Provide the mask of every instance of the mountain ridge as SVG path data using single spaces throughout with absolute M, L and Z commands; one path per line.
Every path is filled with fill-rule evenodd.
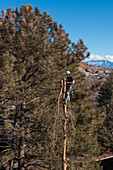
M 107 60 L 92 60 L 84 62 L 90 65 L 93 65 L 99 67 L 113 68 L 113 62 L 111 62 Z

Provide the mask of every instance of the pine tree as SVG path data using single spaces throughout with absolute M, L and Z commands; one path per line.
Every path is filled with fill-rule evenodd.
M 99 92 L 99 93 L 97 97 L 97 105 L 98 103 L 97 107 L 100 108 L 105 107 L 106 111 L 104 112 L 106 112 L 106 116 L 103 126 L 100 128 L 99 133 L 99 141 L 102 147 L 101 149 L 103 154 L 103 152 L 113 152 L 113 129 L 112 131 L 113 127 L 113 106 L 112 108 L 113 102 L 113 73 L 111 73 L 106 82 L 102 84 Z
M 37 125 L 38 131 L 39 132 L 38 151 L 40 156 L 40 151 L 43 146 L 41 147 L 40 138 L 42 142 L 46 139 L 39 136 L 45 131 L 47 134 L 48 123 L 46 126 L 46 117 L 49 121 L 49 117 L 46 116 L 49 111 L 50 112 L 51 107 L 53 108 L 52 102 L 54 102 L 55 98 L 56 83 L 60 80 L 59 79 L 55 80 L 57 82 L 52 82 L 59 72 L 60 74 L 63 68 L 62 64 L 66 60 L 63 55 L 69 47 L 70 39 L 69 41 L 68 36 L 62 28 L 62 24 L 58 29 L 57 23 L 52 20 L 51 16 L 44 12 L 43 16 L 36 6 L 34 13 L 31 5 L 26 6 L 22 5 L 20 12 L 15 8 L 13 12 L 8 8 L 6 16 L 3 9 L 3 14 L 1 18 L 1 26 L 0 30 L 1 36 L 1 78 L 1 107 L 2 117 L 4 118 L 5 126 L 5 130 L 7 129 L 9 149 L 4 152 L 4 158 L 2 154 L 2 163 L 4 163 L 6 159 L 9 160 L 18 161 L 18 169 L 23 169 L 27 166 L 26 161 L 26 154 L 27 156 L 32 145 L 30 142 L 32 139 L 33 133 L 36 134 L 35 126 Z M 62 63 L 59 62 L 62 60 Z
M 98 147 L 97 140 L 97 133 L 96 135 L 98 120 L 98 116 L 95 112 L 92 103 L 92 99 L 90 91 L 84 88 L 83 85 L 84 75 L 78 71 L 79 63 L 89 55 L 87 48 L 81 39 L 77 44 L 71 43 L 61 24 L 58 26 L 56 22 L 45 11 L 42 15 L 37 6 L 33 12 L 32 5 L 22 5 L 20 11 L 16 8 L 12 11 L 9 7 L 6 14 L 4 9 L 0 21 L 0 79 L 0 103 L 1 109 L 0 111 L 1 115 L 4 119 L 4 131 L 6 131 L 9 148 L 3 152 L 1 162 L 5 167 L 10 166 L 13 170 L 15 163 L 19 163 L 17 168 L 23 170 L 29 168 L 29 166 L 34 165 L 47 169 L 61 169 L 61 161 L 63 144 L 62 139 L 63 119 L 64 119 L 61 99 L 58 106 L 58 99 L 60 88 L 60 84 L 65 75 L 66 70 L 71 70 L 76 81 L 76 89 L 74 98 L 68 107 L 68 112 L 69 116 L 67 129 L 68 137 L 67 155 L 69 155 L 70 168 L 72 168 L 72 156 L 76 161 L 79 155 L 80 156 L 80 160 L 78 164 L 74 163 L 76 170 L 78 166 L 85 170 L 86 169 L 94 169 L 93 162 L 93 157 L 97 151 Z M 9 160 L 10 164 L 6 164 Z

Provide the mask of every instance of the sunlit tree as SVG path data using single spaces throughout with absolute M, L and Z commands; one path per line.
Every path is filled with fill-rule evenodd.
M 68 138 L 67 154 L 69 157 L 70 169 L 73 165 L 71 160 L 73 155 L 80 156 L 80 160 L 79 165 L 74 162 L 74 166 L 77 170 L 78 165 L 85 169 L 89 168 L 93 168 L 92 163 L 94 154 L 96 153 L 98 147 L 96 133 L 97 116 L 94 111 L 92 104 L 91 95 L 89 91 L 83 88 L 84 75 L 79 72 L 78 68 L 82 60 L 89 56 L 87 49 L 82 40 L 79 40 L 77 44 L 71 43 L 61 24 L 58 26 L 57 24 L 47 12 L 41 13 L 37 6 L 33 12 L 32 4 L 27 6 L 22 5 L 20 11 L 16 8 L 13 10 L 7 8 L 7 12 L 3 9 L 0 21 L 0 104 L 1 108 L 0 111 L 1 115 L 4 120 L 4 125 L 3 129 L 7 136 L 8 147 L 1 155 L 1 163 L 4 167 L 8 166 L 13 169 L 17 165 L 17 169 L 22 170 L 26 169 L 33 164 L 46 169 L 61 169 L 63 142 L 62 144 L 63 113 L 61 99 L 58 107 L 58 99 L 61 81 L 64 78 L 66 70 L 70 70 L 75 78 L 77 90 L 71 104 L 68 107 L 69 120 L 68 118 L 67 134 Z M 74 157 L 75 161 L 78 157 Z

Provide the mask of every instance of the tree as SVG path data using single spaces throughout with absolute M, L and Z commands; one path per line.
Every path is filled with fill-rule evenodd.
M 33 12 L 32 5 L 22 5 L 19 12 L 17 8 L 12 11 L 9 7 L 6 14 L 4 9 L 0 21 L 0 79 L 0 97 L 1 115 L 4 119 L 4 126 L 3 128 L 7 135 L 8 144 L 9 148 L 5 150 L 2 154 L 1 162 L 5 167 L 9 166 L 12 170 L 16 164 L 18 169 L 21 170 L 27 169 L 31 165 L 37 166 L 43 169 L 61 169 L 61 164 L 62 150 L 63 146 L 62 141 L 63 113 L 61 101 L 58 106 L 58 99 L 60 88 L 60 82 L 64 76 L 66 70 L 70 70 L 73 74 L 77 83 L 77 90 L 75 93 L 75 97 L 70 105 L 69 103 L 68 112 L 69 115 L 67 132 L 68 132 L 68 154 L 70 159 L 76 154 L 75 160 L 80 155 L 79 165 L 75 163 L 74 167 L 80 166 L 85 169 L 89 167 L 93 169 L 92 163 L 94 154 L 97 152 L 97 136 L 96 134 L 97 116 L 94 111 L 92 104 L 92 100 L 90 92 L 83 87 L 84 75 L 79 72 L 78 69 L 80 62 L 84 59 L 89 56 L 87 49 L 82 40 L 79 40 L 77 44 L 71 43 L 61 24 L 58 27 L 56 22 L 45 11 L 42 15 L 37 6 Z M 9 160 L 10 164 L 6 164 Z M 69 159 L 70 164 L 72 163 Z
M 101 107 L 105 107 L 105 109 L 106 117 L 104 122 L 99 131 L 99 141 L 102 147 L 101 149 L 102 153 L 105 152 L 113 152 L 113 139 L 112 137 L 113 133 L 112 135 L 113 131 L 112 133 L 113 125 L 113 106 L 112 108 L 113 102 L 113 73 L 111 73 L 109 77 L 108 77 L 106 82 L 104 83 L 103 84 L 100 89 L 99 93 L 96 99 L 97 101 L 97 105 L 98 109 L 103 108 Z
M 0 29 L 1 37 L 1 89 L 1 109 L 2 115 L 4 119 L 5 125 L 5 129 L 7 129 L 9 149 L 4 152 L 4 158 L 2 155 L 2 163 L 4 164 L 7 155 L 7 160 L 17 160 L 18 164 L 18 169 L 23 169 L 27 166 L 26 162 L 27 156 L 31 147 L 33 153 L 33 147 L 30 141 L 34 139 L 32 137 L 35 132 L 35 126 L 37 126 L 39 134 L 38 135 L 43 144 L 43 139 L 44 140 L 41 136 L 44 130 L 47 134 L 47 129 L 45 119 L 45 114 L 50 111 L 49 105 L 52 107 L 54 106 L 49 104 L 49 103 L 55 100 L 54 95 L 57 95 L 56 91 L 56 84 L 60 79 L 55 80 L 56 82 L 51 83 L 56 75 L 62 71 L 62 69 L 66 67 L 61 65 L 63 65 L 67 57 L 64 58 L 64 55 L 69 47 L 70 42 L 67 35 L 60 24 L 60 28 L 58 28 L 56 23 L 46 12 L 42 15 L 36 6 L 34 13 L 31 5 L 26 6 L 22 5 L 20 12 L 15 8 L 13 12 L 9 8 L 6 15 L 4 9 L 1 19 L 1 25 Z M 40 156 L 40 148 L 45 146 L 41 146 L 37 148 Z M 39 139 L 38 141 L 38 145 L 42 145 Z M 51 94 L 51 97 L 48 96 Z M 45 109 L 46 106 L 47 112 Z M 12 167 L 13 169 L 13 162 Z

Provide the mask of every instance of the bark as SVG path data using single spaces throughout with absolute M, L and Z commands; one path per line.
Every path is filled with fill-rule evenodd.
M 63 103 L 63 107 L 64 117 L 63 130 L 63 147 L 62 160 L 62 170 L 66 170 L 67 165 L 66 156 L 66 130 L 67 116 L 67 105 Z M 63 84 L 63 100 L 65 100 L 66 86 L 66 80 L 64 77 Z

